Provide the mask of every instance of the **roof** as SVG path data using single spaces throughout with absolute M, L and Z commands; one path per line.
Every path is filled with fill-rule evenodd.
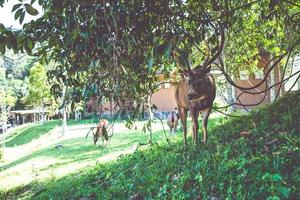
M 10 112 L 10 113 L 21 114 L 29 114 L 42 113 L 45 112 L 43 113 L 48 113 L 48 111 L 47 110 L 41 111 L 43 110 L 13 110 L 11 111 Z

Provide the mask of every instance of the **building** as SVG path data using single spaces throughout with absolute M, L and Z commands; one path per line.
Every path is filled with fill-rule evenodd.
M 269 86 L 282 81 L 282 73 L 278 64 L 271 72 L 269 78 L 258 87 L 249 91 L 254 92 L 263 92 L 260 94 L 253 94 L 243 93 L 239 88 L 232 87 L 230 92 L 232 96 L 232 101 L 234 102 L 244 104 L 246 109 L 251 109 L 257 106 L 256 104 L 261 105 L 272 102 L 277 94 L 278 92 L 280 96 L 288 90 L 287 86 L 291 86 L 297 78 L 292 79 L 280 87 L 279 83 L 273 88 L 264 92 Z M 160 85 L 158 91 L 153 94 L 151 99 L 151 103 L 157 107 L 158 112 L 165 116 L 170 112 L 175 110 L 177 106 L 175 98 L 175 94 L 176 86 L 169 83 L 165 83 Z M 270 55 L 266 53 L 261 55 L 261 58 L 258 63 L 258 71 L 250 74 L 245 71 L 240 71 L 240 76 L 234 79 L 234 83 L 242 87 L 248 88 L 258 84 L 262 81 L 272 63 L 270 60 Z M 89 112 L 102 113 L 107 114 L 111 112 L 109 105 L 104 105 L 97 103 L 97 98 L 92 98 L 88 105 Z M 228 104 L 228 101 L 226 102 L 223 97 L 228 95 L 229 91 L 218 91 L 217 96 L 215 102 L 222 104 Z M 293 63 L 294 66 L 292 71 L 297 72 L 297 70 L 300 71 L 300 56 Z M 222 78 L 222 74 L 215 71 L 211 71 L 216 80 L 220 79 Z M 174 73 L 172 78 L 173 82 L 179 81 L 178 80 L 179 75 Z M 300 83 L 292 88 L 293 90 L 300 88 Z M 163 81 L 164 79 L 163 75 L 159 75 L 158 79 Z M 242 109 L 245 107 L 238 105 L 234 107 L 238 109 Z M 223 93 L 222 95 L 219 93 Z

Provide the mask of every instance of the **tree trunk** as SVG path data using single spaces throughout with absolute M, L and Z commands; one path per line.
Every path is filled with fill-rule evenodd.
M 153 139 L 152 126 L 153 114 L 151 108 L 151 95 L 148 95 L 147 102 L 149 114 L 149 143 L 151 144 L 153 143 Z
M 41 115 L 40 115 L 42 118 L 42 123 L 45 124 L 45 110 L 44 103 L 42 102 L 40 107 L 42 108 Z
M 228 103 L 233 105 L 229 107 L 230 112 L 232 112 L 236 111 L 236 106 L 234 105 L 235 101 L 235 88 L 229 83 L 227 83 L 227 95 Z
M 43 123 L 44 125 L 46 121 L 45 117 L 46 119 L 45 111 L 45 107 L 44 102 L 42 106 L 42 110 L 43 114 L 42 112 L 43 119 Z
M 67 134 L 67 115 L 66 106 L 64 106 L 63 109 L 63 113 L 62 128 L 63 128 L 62 135 L 63 136 Z
M 0 116 L 1 118 L 0 120 L 2 127 L 1 141 L 2 145 L 1 144 L 2 148 L 2 154 L 4 158 L 5 152 L 5 138 L 7 126 L 7 117 L 5 101 L 5 91 L 3 87 L 1 87 L 1 93 L 3 98 L 1 102 L 1 108 L 2 112 Z
M 232 112 L 236 111 L 236 105 L 233 104 L 236 102 L 236 94 L 235 87 L 232 85 L 227 81 L 226 83 L 227 95 L 228 104 L 232 104 L 233 105 L 229 107 L 229 111 Z M 231 74 L 226 64 L 226 51 L 225 53 L 221 53 L 223 54 L 221 55 L 223 60 L 225 71 L 229 74 Z M 231 77 L 232 80 L 235 80 L 233 79 L 235 78 Z M 226 43 L 225 41 L 225 45 L 226 47 Z
M 275 84 L 275 69 L 277 66 L 271 71 L 271 72 L 268 78 L 269 86 L 271 86 Z M 270 90 L 270 101 L 271 103 L 274 102 L 276 95 L 276 88 L 274 87 L 273 86 Z M 270 54 L 270 60 L 272 60 L 269 65 L 269 68 L 273 66 L 274 64 L 273 56 L 274 55 Z
M 66 105 L 65 101 L 66 103 L 65 97 L 66 99 L 66 86 L 64 86 L 63 89 L 63 112 L 62 127 L 62 136 L 66 135 L 67 133 L 67 114 Z

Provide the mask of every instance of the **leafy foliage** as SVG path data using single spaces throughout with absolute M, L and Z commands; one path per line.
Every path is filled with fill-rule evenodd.
M 27 97 L 27 101 L 32 105 L 41 105 L 43 106 L 50 101 L 50 88 L 48 82 L 47 84 L 47 79 L 45 66 L 42 65 L 38 63 L 35 64 L 35 65 L 30 68 L 29 81 L 29 94 Z
M 158 82 L 156 78 L 157 73 L 162 73 L 170 77 L 171 71 L 177 71 L 178 66 L 185 67 L 190 66 L 200 66 L 210 55 L 214 55 L 218 49 L 220 30 L 216 27 L 220 24 L 226 33 L 226 46 L 222 51 L 226 56 L 227 71 L 236 75 L 240 69 L 252 70 L 260 56 L 261 50 L 277 55 L 285 56 L 289 53 L 295 53 L 299 51 L 299 6 L 297 0 L 284 1 L 270 0 L 252 1 L 194 1 L 163 0 L 155 1 L 140 0 L 106 1 L 93 0 L 86 2 L 76 0 L 60 1 L 55 0 L 47 1 L 38 1 L 45 11 L 42 17 L 23 26 L 22 31 L 13 31 L 0 24 L 0 51 L 5 54 L 6 49 L 12 49 L 16 52 L 24 52 L 38 56 L 42 62 L 48 62 L 53 58 L 58 65 L 48 72 L 48 78 L 58 80 L 52 82 L 52 94 L 61 95 L 62 87 L 58 82 L 62 82 L 72 89 L 73 101 L 79 102 L 83 99 L 88 99 L 92 96 L 99 96 L 99 101 L 112 100 L 116 102 L 131 100 L 138 102 L 145 100 Z M 25 14 L 36 15 L 36 11 L 32 6 L 35 0 L 28 4 L 22 2 L 14 5 L 15 18 L 22 22 Z M 204 52 L 206 44 L 210 44 L 209 53 Z

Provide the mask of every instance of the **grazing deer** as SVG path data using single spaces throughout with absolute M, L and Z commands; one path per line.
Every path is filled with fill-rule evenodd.
M 95 146 L 97 142 L 100 137 L 101 137 L 102 141 L 102 144 L 103 146 L 106 141 L 106 147 L 108 144 L 109 138 L 107 128 L 108 128 L 108 124 L 109 124 L 108 120 L 104 119 L 100 119 L 99 122 L 96 127 L 96 132 L 94 132 L 94 128 L 91 129 L 91 130 L 93 134 L 93 138 L 94 144 Z M 87 138 L 90 131 L 89 131 L 86 136 L 86 138 Z
M 170 130 L 170 134 L 173 134 L 171 133 L 175 134 L 176 132 L 176 131 L 178 124 L 179 117 L 176 112 L 172 112 L 168 115 L 167 120 L 167 125 L 169 126 Z
M 192 135 L 194 143 L 197 144 L 198 142 L 198 131 L 199 127 L 198 122 L 199 113 L 201 112 L 203 116 L 202 126 L 203 132 L 203 137 L 202 141 L 205 143 L 207 139 L 207 125 L 209 116 L 212 109 L 213 104 L 216 94 L 216 88 L 214 78 L 209 74 L 211 66 L 210 66 L 220 55 L 224 46 L 224 32 L 222 27 L 220 24 L 220 30 L 221 40 L 219 48 L 217 52 L 211 59 L 207 59 L 202 66 L 200 65 L 193 69 L 184 70 L 181 74 L 181 79 L 176 90 L 175 96 L 179 113 L 183 128 L 184 134 L 184 141 L 185 147 L 187 144 L 186 138 L 187 132 L 186 120 L 187 118 L 187 111 L 189 111 L 193 122 L 193 135 Z

